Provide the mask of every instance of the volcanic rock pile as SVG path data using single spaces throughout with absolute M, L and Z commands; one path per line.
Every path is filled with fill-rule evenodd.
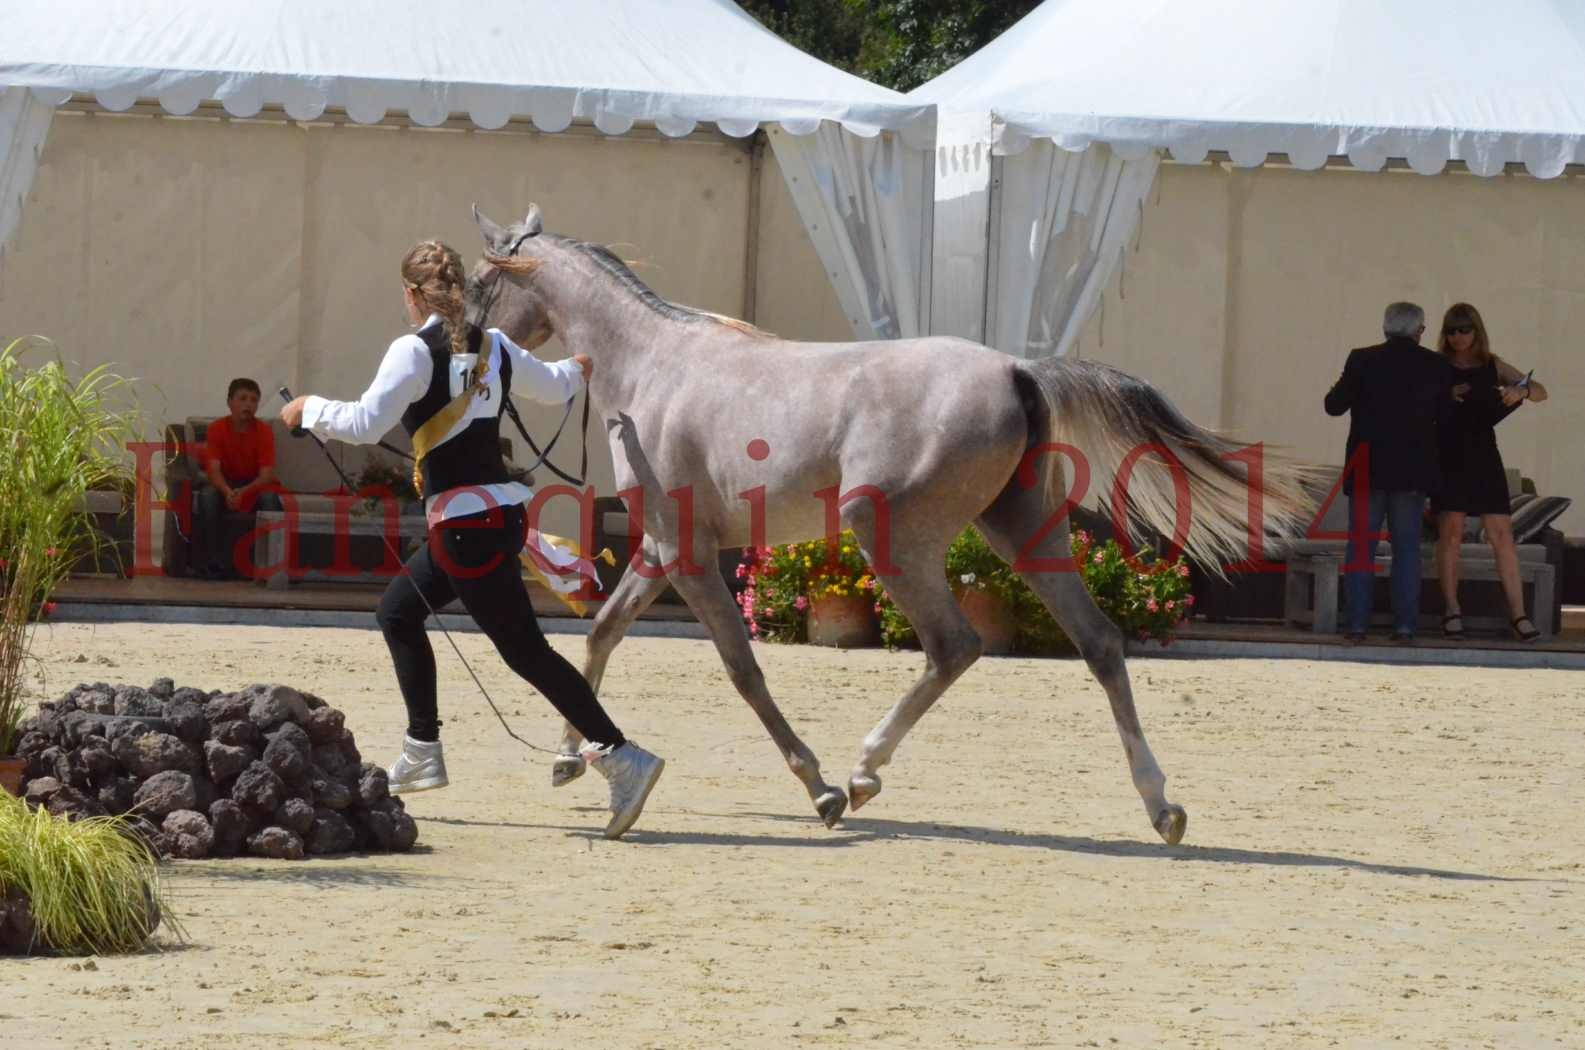
M 253 685 L 233 694 L 178 687 L 163 677 L 148 687 L 79 684 L 55 702 L 41 703 L 38 715 L 24 723 L 17 751 L 28 763 L 24 781 L 24 798 L 58 815 L 126 814 L 160 854 L 181 858 L 228 857 L 242 854 L 285 859 L 356 851 L 404 851 L 415 843 L 418 829 L 399 799 L 389 796 L 386 771 L 363 761 L 342 713 L 315 696 L 281 685 Z

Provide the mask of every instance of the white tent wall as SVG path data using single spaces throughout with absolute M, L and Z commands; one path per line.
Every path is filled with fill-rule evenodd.
M 811 135 L 795 136 L 773 126 L 766 131 L 794 202 L 847 317 L 853 340 L 913 338 L 929 332 L 930 256 L 934 159 L 930 152 L 909 148 L 898 134 L 883 133 L 867 139 L 828 122 Z
M 41 102 L 28 88 L 0 86 L 0 258 L 3 258 L 8 242 L 18 223 L 53 116 L 53 107 Z
M 817 342 L 849 341 L 854 336 L 834 285 L 805 227 L 785 177 L 771 150 L 767 147 L 759 175 L 760 189 L 753 320 L 760 328 L 784 337 Z
M 992 192 L 985 343 L 1016 356 L 1030 358 L 1067 355 L 1097 306 L 1138 223 L 1142 203 L 1154 179 L 1160 158 L 1152 151 L 1139 159 L 1124 159 L 1100 142 L 1082 151 L 1068 152 L 1043 139 L 1016 155 L 1000 158 Z
M 1505 462 L 1535 479 L 1540 490 L 1575 500 L 1558 526 L 1571 534 L 1585 533 L 1585 445 L 1577 439 L 1585 388 L 1585 356 L 1577 348 L 1585 323 L 1585 226 L 1578 222 L 1585 186 L 1578 175 L 1543 181 L 1521 175 L 1484 178 L 1451 171 L 1433 179 L 1404 171 L 1368 173 L 1336 168 L 1310 172 L 1272 166 L 1254 169 L 1164 163 L 1136 243 L 1078 346 L 1080 356 L 1107 361 L 1159 384 L 1191 417 L 1329 464 L 1341 461 L 1348 420 L 1324 415 L 1321 397 L 1338 376 L 1348 349 L 1381 341 L 1381 311 L 1390 300 L 1409 299 L 1426 307 L 1432 344 L 1442 311 L 1454 301 L 1472 301 L 1485 317 L 1495 352 L 1546 382 L 1551 400 L 1522 408 L 1497 429 Z
M 1103 143 L 1072 153 L 1046 140 L 1034 142 L 1014 156 L 995 156 L 996 125 L 989 113 L 948 112 L 939 115 L 934 197 L 933 290 L 930 332 L 967 338 L 1024 358 L 1068 354 L 1098 305 L 1135 230 L 1160 157 L 1149 150 L 1137 159 L 1124 159 Z
M 757 169 L 750 142 L 703 131 L 676 141 L 636 131 L 615 139 L 591 131 L 547 135 L 511 128 L 498 132 L 111 114 L 65 110 L 58 112 L 17 235 L 0 271 L 0 334 L 46 333 L 69 359 L 86 366 L 113 362 L 118 373 L 137 378 L 149 437 L 167 420 L 222 412 L 225 384 L 233 375 L 253 375 L 270 391 L 283 380 L 297 389 L 350 398 L 361 391 L 389 340 L 404 331 L 395 270 L 402 251 L 420 237 L 439 236 L 472 258 L 480 246 L 467 206 L 473 200 L 502 222 L 539 202 L 549 229 L 612 245 L 664 297 L 733 316 L 752 311 L 765 326 L 791 338 L 841 338 L 847 325 L 772 158 Z M 599 434 L 591 435 L 591 481 L 603 495 L 614 491 L 609 455 Z M 562 410 L 523 402 L 525 421 L 540 438 L 551 432 Z M 547 508 L 546 526 L 569 532 L 574 522 L 570 500 Z M 749 299 L 750 251 L 764 267 Z M 564 438 L 557 462 L 575 462 L 576 443 Z
M 989 113 L 945 112 L 938 114 L 934 194 L 930 333 L 937 335 L 951 335 L 982 343 L 986 341 L 986 302 L 990 248 L 989 235 L 993 181 L 992 120 Z

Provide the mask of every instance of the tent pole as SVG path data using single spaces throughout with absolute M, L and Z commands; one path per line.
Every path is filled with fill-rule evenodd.
M 760 238 L 762 182 L 767 141 L 764 130 L 756 130 L 749 140 L 749 178 L 747 204 L 746 248 L 741 319 L 751 324 L 756 323 L 757 305 L 757 284 Z

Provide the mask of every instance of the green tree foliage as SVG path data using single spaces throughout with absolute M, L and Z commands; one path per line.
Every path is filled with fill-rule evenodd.
M 906 92 L 934 78 L 987 44 L 1035 8 L 1041 0 L 742 0 L 741 6 L 779 36 L 817 58 L 869 80 Z

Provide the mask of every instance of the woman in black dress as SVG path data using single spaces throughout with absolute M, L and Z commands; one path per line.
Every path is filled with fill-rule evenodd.
M 1446 310 L 1437 347 L 1453 368 L 1456 406 L 1450 425 L 1440 431 L 1442 488 L 1430 502 L 1438 520 L 1438 569 L 1445 606 L 1442 631 L 1450 639 L 1464 636 L 1457 591 L 1460 547 L 1467 515 L 1478 515 L 1493 551 L 1509 611 L 1511 628 L 1518 639 L 1531 642 L 1540 635 L 1525 612 L 1512 526 L 1507 480 L 1495 433 L 1495 424 L 1527 401 L 1545 401 L 1546 389 L 1491 353 L 1486 330 L 1476 307 L 1458 302 Z

